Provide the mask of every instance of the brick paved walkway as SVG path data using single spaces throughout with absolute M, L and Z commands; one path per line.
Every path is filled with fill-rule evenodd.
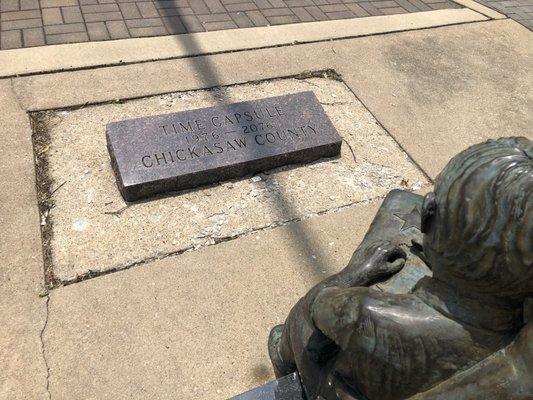
M 494 9 L 499 12 L 513 19 L 533 31 L 533 0 L 476 0 L 476 1 Z
M 193 32 L 327 20 L 416 12 L 447 8 L 461 8 L 450 0 L 292 0 L 158 0 L 154 1 L 138 0 L 0 0 L 0 49 L 8 49 L 56 44 L 128 38 L 132 37 L 155 36 Z

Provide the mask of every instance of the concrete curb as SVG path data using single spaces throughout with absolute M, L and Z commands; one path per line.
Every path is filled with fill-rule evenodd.
M 228 30 L 146 38 L 126 39 L 122 40 L 37 47 L 12 50 L 0 51 L 0 78 L 24 75 L 81 69 L 93 67 L 118 65 L 226 52 L 322 41 L 418 29 L 487 20 L 486 16 L 466 8 L 439 10 L 416 13 L 295 24 L 253 28 Z

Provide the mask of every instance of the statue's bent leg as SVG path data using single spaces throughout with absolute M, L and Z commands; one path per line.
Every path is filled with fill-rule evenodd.
M 314 299 L 315 295 L 302 298 L 292 309 L 284 325 L 279 325 L 273 328 L 270 334 L 268 347 L 270 356 L 275 370 L 276 376 L 279 377 L 292 373 L 298 369 L 300 373 L 305 373 L 301 369 L 310 369 L 309 373 L 313 374 L 315 370 L 320 370 L 319 365 L 327 361 L 325 358 L 335 354 L 331 347 L 336 347 L 332 340 L 323 335 L 315 326 L 310 316 L 309 309 L 309 303 L 310 299 Z

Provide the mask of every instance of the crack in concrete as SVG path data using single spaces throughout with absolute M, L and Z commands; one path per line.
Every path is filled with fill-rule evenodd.
M 353 105 L 354 103 L 355 102 L 347 101 L 344 102 L 340 101 L 334 101 L 332 102 L 320 102 L 321 105 L 331 106 L 338 105 Z
M 45 321 L 41 330 L 40 334 L 41 352 L 44 362 L 46 369 L 46 390 L 49 400 L 51 400 L 51 394 L 49 389 L 50 383 L 50 368 L 48 364 L 48 361 L 46 357 L 45 349 L 44 340 L 43 336 L 47 326 L 49 317 L 49 305 L 50 297 L 49 293 L 46 297 L 46 304 L 45 302 L 46 312 Z
M 392 133 L 385 126 L 377 117 L 371 110 L 368 106 L 349 85 L 345 84 L 348 89 L 370 114 L 376 122 L 384 131 L 395 143 L 408 158 L 411 162 L 422 174 L 430 183 L 432 186 L 434 183 L 434 181 L 429 174 L 415 159 Z
M 349 142 L 345 139 L 343 138 L 342 140 L 348 147 L 349 148 L 353 158 L 354 163 L 357 164 L 356 156 L 354 151 L 352 147 Z
M 129 207 L 130 206 L 126 205 L 119 209 L 114 211 L 108 211 L 104 212 L 104 214 L 109 215 L 113 215 L 118 217 L 122 215 L 122 213 L 126 211 Z

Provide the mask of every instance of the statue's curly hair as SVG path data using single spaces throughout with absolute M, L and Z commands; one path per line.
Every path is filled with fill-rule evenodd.
M 436 179 L 435 190 L 436 207 L 434 220 L 424 239 L 424 251 L 431 262 L 435 278 L 468 288 L 479 293 L 485 293 L 508 299 L 521 300 L 533 294 L 533 142 L 525 137 L 514 137 L 488 141 L 471 147 L 456 155 L 446 166 Z

